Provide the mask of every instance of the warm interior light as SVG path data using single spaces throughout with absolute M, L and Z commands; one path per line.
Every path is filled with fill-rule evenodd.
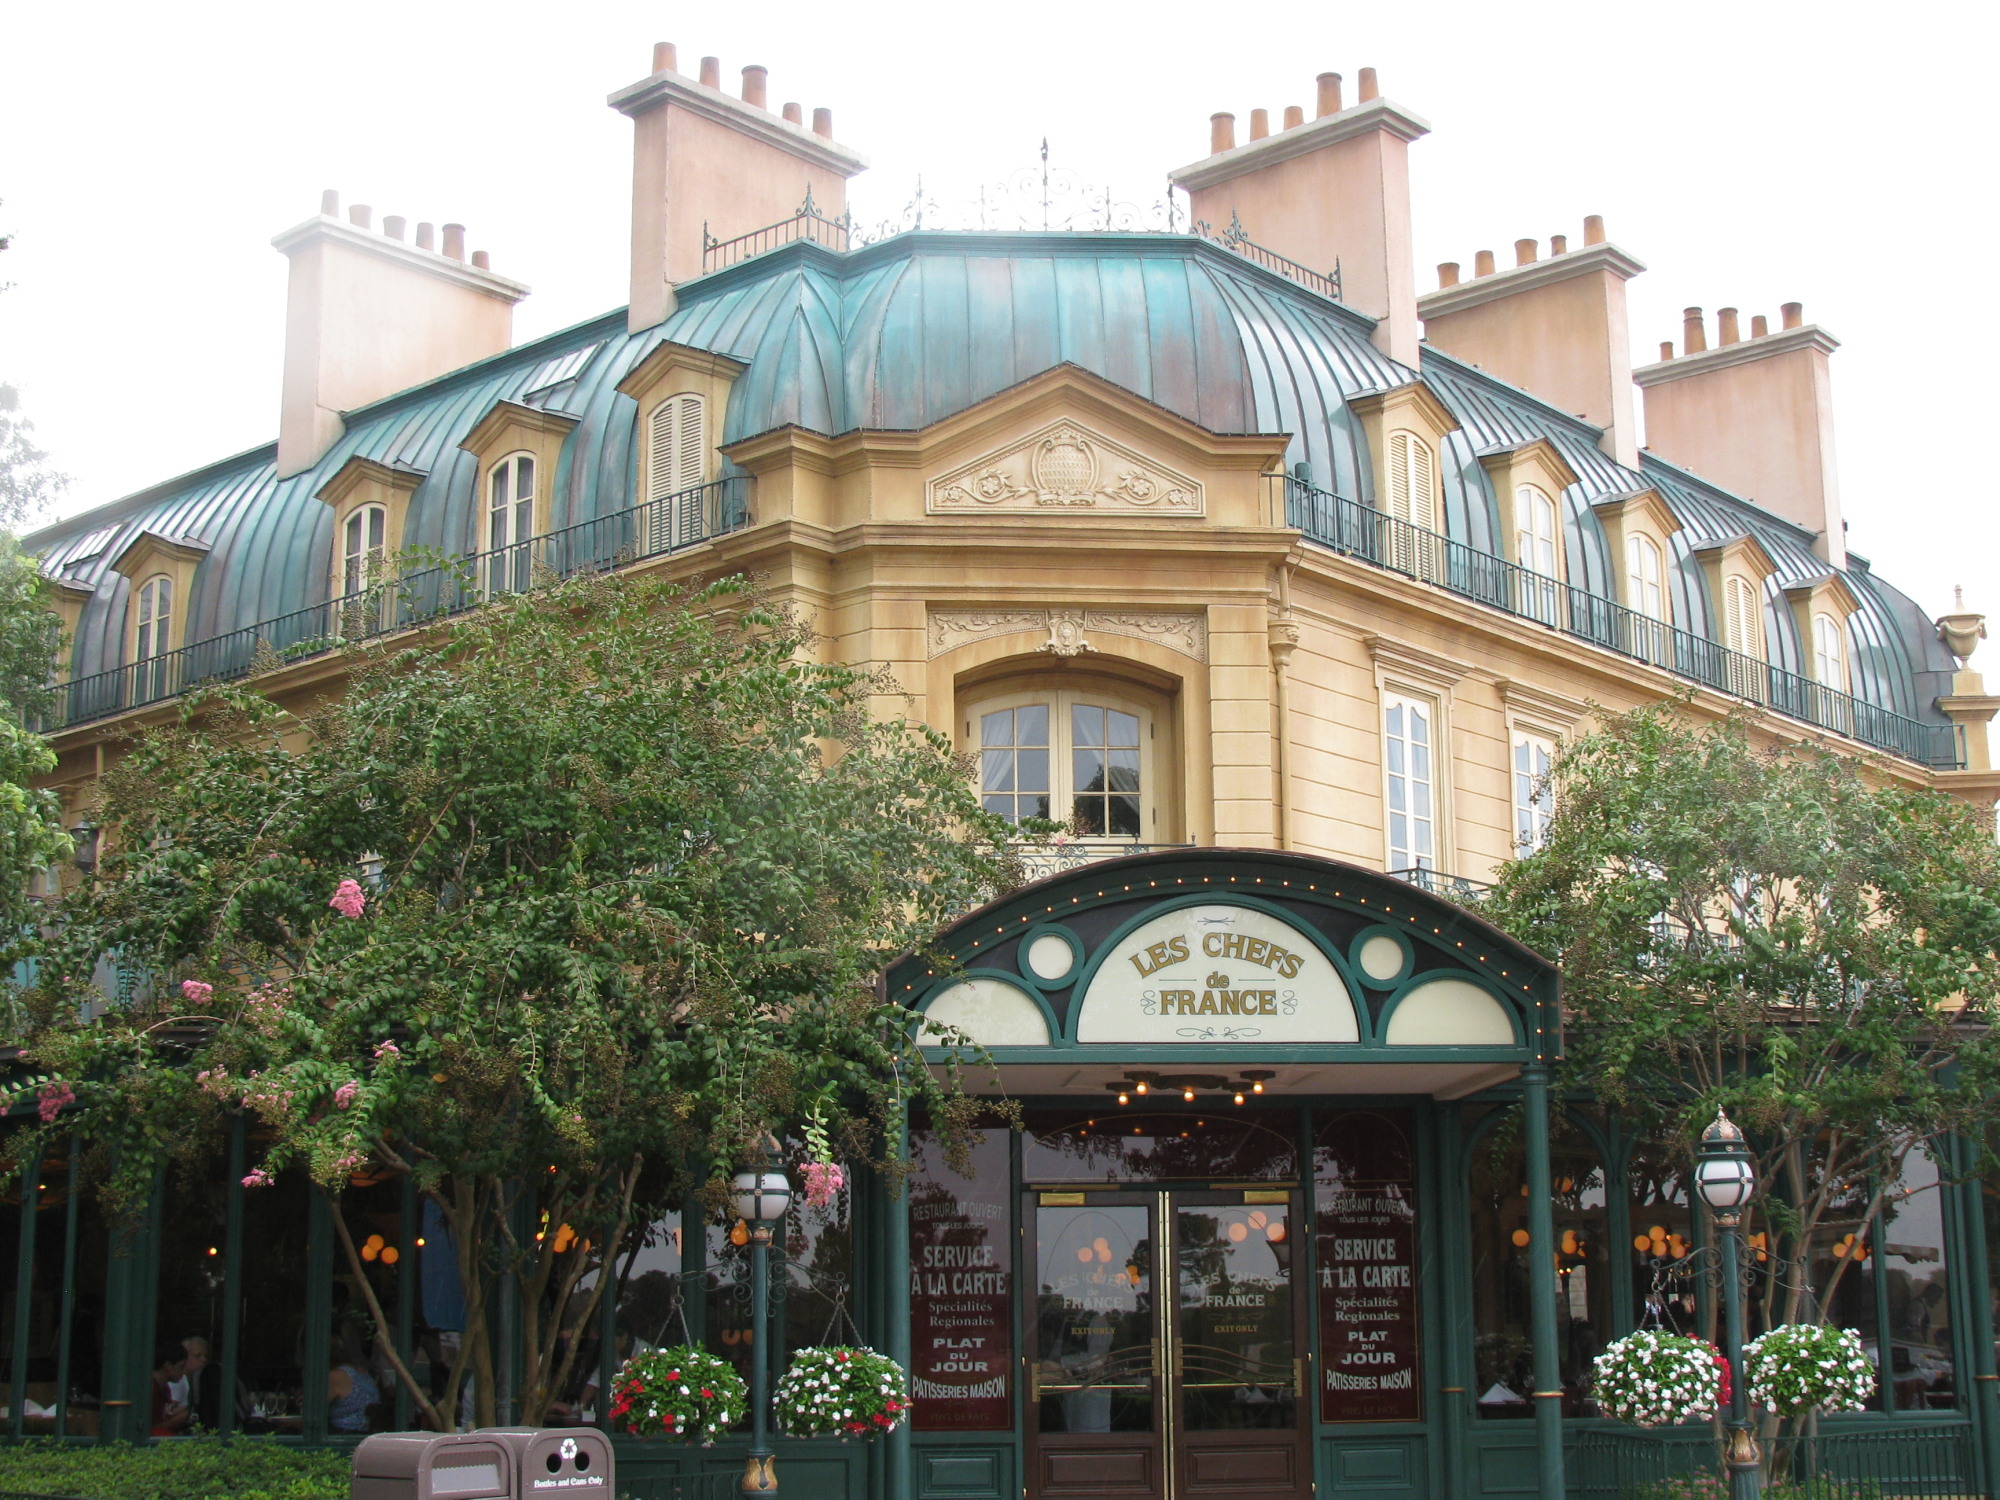
M 212 1246 L 207 1249 L 207 1254 L 212 1257 L 217 1255 L 218 1253 L 217 1247 Z
M 1233 1095 L 1235 1105 L 1242 1106 L 1245 1102 L 1245 1096 L 1240 1090 Z
M 400 1252 L 396 1246 L 387 1246 L 381 1251 L 380 1258 L 381 1262 L 386 1265 L 396 1265 L 400 1258 Z
M 1140 1080 L 1134 1087 L 1134 1091 L 1143 1097 L 1148 1091 L 1148 1085 L 1144 1080 Z
M 1193 1102 L 1196 1096 L 1193 1089 L 1189 1088 L 1183 1090 L 1183 1096 L 1184 1102 Z
M 1253 1093 L 1262 1094 L 1265 1090 L 1262 1080 L 1253 1082 L 1252 1089 Z
M 1122 1091 L 1117 1096 L 1117 1103 L 1122 1106 L 1129 1104 L 1129 1093 Z
M 415 1248 L 423 1248 L 426 1244 L 425 1238 L 421 1237 L 417 1237 L 414 1241 Z
M 1511 1241 L 1515 1246 L 1525 1248 L 1530 1242 L 1531 1235 L 1527 1229 L 1516 1229 L 1511 1236 Z

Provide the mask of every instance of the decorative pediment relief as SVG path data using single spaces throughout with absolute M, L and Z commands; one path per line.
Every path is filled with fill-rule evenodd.
M 1203 612 L 1104 608 L 993 608 L 932 610 L 928 620 L 928 656 L 932 659 L 965 645 L 1008 634 L 1047 632 L 1047 642 L 1037 649 L 1067 658 L 1094 650 L 1089 638 L 1092 633 L 1154 642 L 1198 662 L 1207 660 L 1207 621 Z
M 985 512 L 1043 513 L 1055 509 L 1202 516 L 1206 508 L 1202 484 L 1066 418 L 928 481 L 926 507 L 932 514 L 975 514 Z

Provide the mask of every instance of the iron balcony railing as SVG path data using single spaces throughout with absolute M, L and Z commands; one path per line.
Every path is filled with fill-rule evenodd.
M 53 709 L 40 727 L 46 732 L 98 719 L 180 695 L 202 684 L 240 679 L 257 670 L 322 654 L 350 641 L 373 637 L 468 610 L 500 594 L 523 592 L 540 579 L 603 571 L 677 550 L 748 525 L 748 476 L 730 477 L 566 527 L 507 548 L 476 555 L 459 563 L 416 570 L 379 586 L 276 617 L 147 659 L 56 685 Z
M 1589 592 L 1288 476 L 1272 476 L 1282 484 L 1285 520 L 1315 543 L 1672 672 L 1677 675 L 1934 768 L 1955 769 L 1962 765 L 1955 727 L 1920 722 L 1655 619 Z
M 1014 844 L 1009 852 L 1020 864 L 1025 879 L 1036 880 L 1105 860 L 1195 847 L 1188 844 L 1151 844 L 1109 839 L 1054 838 Z
M 1388 875 L 1429 893 L 1447 898 L 1463 905 L 1475 904 L 1494 888 L 1491 884 L 1425 867 L 1410 867 L 1387 871 Z

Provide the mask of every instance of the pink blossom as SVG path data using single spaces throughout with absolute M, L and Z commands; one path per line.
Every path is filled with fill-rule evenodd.
M 45 1085 L 39 1092 L 39 1117 L 44 1124 L 52 1123 L 64 1107 L 75 1102 L 75 1094 L 69 1083 L 57 1081 Z
M 273 1180 L 265 1169 L 260 1167 L 253 1170 L 242 1179 L 242 1186 L 246 1188 L 257 1188 L 269 1186 Z
M 340 881 L 328 904 L 344 916 L 351 919 L 360 917 L 365 907 L 366 897 L 358 883 L 351 878 Z
M 193 979 L 183 980 L 180 987 L 183 997 L 192 1004 L 201 1005 L 208 1003 L 212 996 L 213 988 L 211 984 Z
M 378 1062 L 388 1061 L 400 1056 L 400 1048 L 391 1040 L 384 1040 L 375 1047 L 373 1055 Z
M 837 1164 L 807 1161 L 803 1166 L 807 1189 L 807 1202 L 815 1207 L 830 1204 L 845 1185 L 844 1170 Z
M 335 1108 L 344 1110 L 350 1107 L 354 1098 L 358 1091 L 358 1085 L 352 1081 L 348 1081 L 337 1088 L 333 1095 L 333 1101 Z

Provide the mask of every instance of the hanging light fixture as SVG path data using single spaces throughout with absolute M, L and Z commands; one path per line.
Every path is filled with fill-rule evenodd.
M 1716 1119 L 1703 1134 L 1696 1164 L 1696 1188 L 1703 1200 L 1723 1224 L 1734 1224 L 1754 1190 L 1755 1170 L 1742 1131 L 1719 1110 Z

